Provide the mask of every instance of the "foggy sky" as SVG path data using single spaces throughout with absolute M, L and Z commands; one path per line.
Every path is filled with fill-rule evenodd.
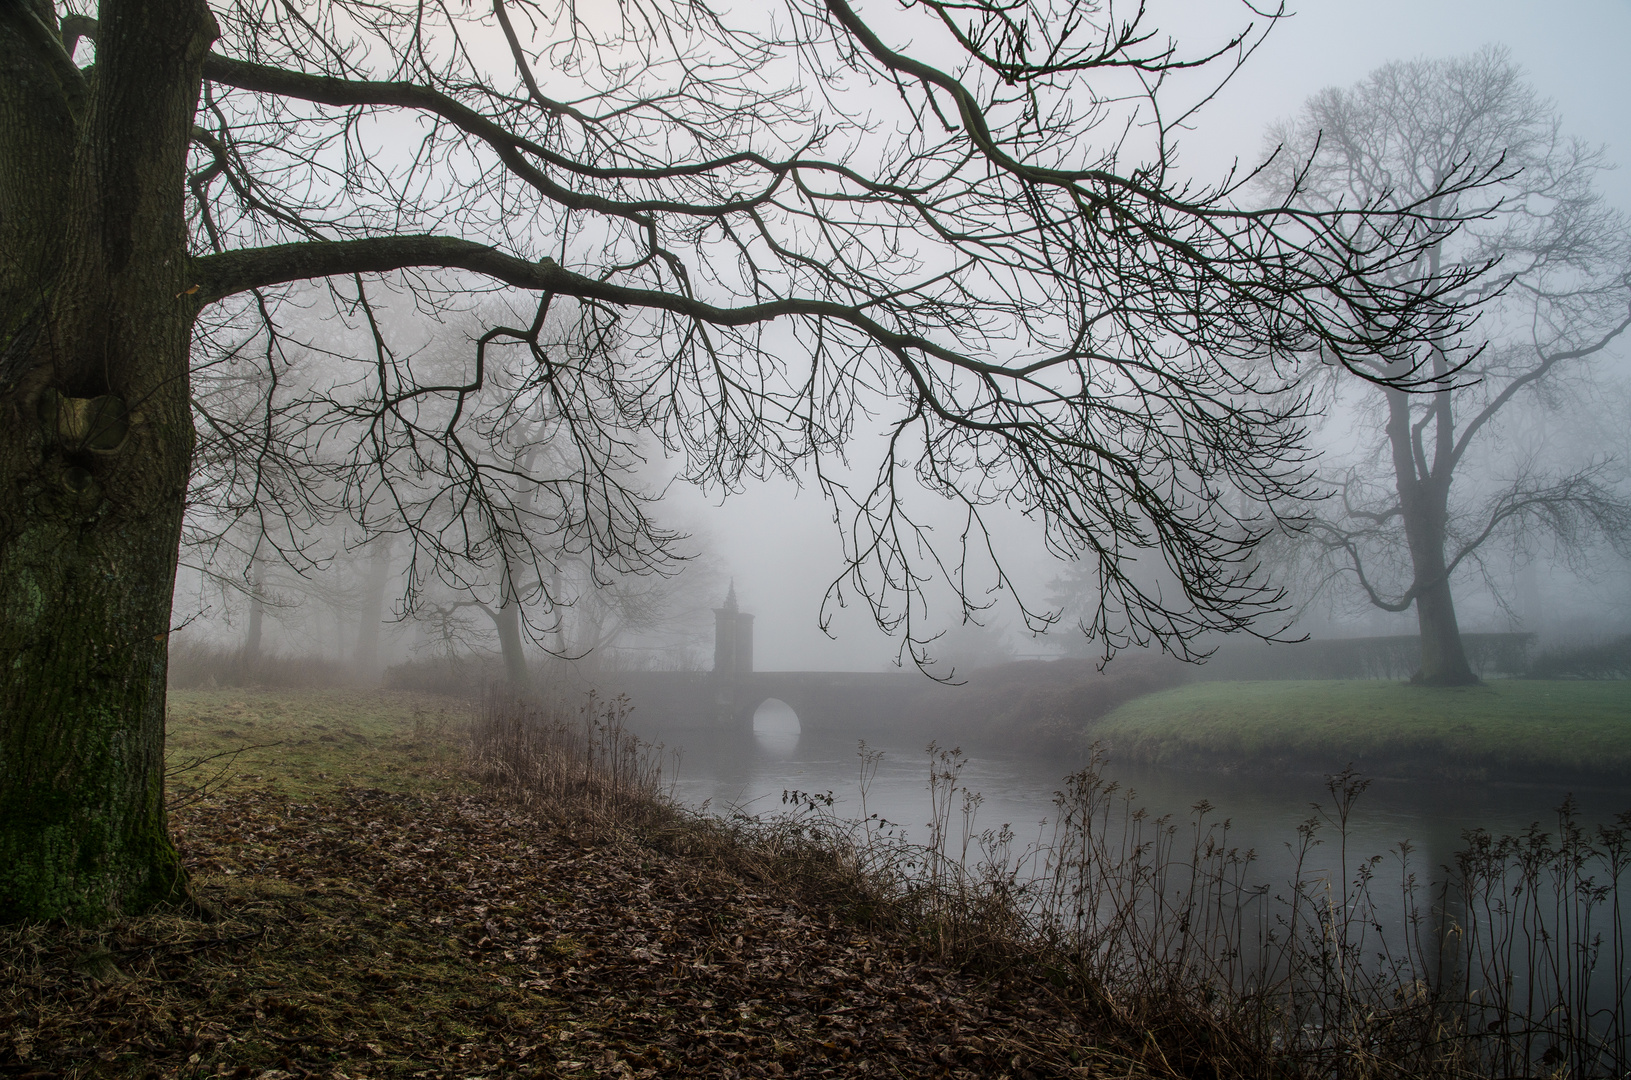
M 1388 61 L 1465 55 L 1490 44 L 1506 46 L 1540 94 L 1555 101 L 1567 133 L 1607 147 L 1609 160 L 1631 162 L 1631 72 L 1620 55 L 1631 40 L 1631 0 L 1541 4 L 1511 0 L 1477 3 L 1467 0 L 1299 0 L 1246 65 L 1199 115 L 1179 144 L 1178 165 L 1199 182 L 1217 182 L 1235 164 L 1249 170 L 1264 154 L 1263 133 L 1268 124 L 1296 113 L 1308 96 L 1327 86 L 1349 86 Z M 724 578 L 733 578 L 743 610 L 756 615 L 755 666 L 762 670 L 877 670 L 891 663 L 901 644 L 876 629 L 864 601 L 834 613 L 831 639 L 817 626 L 823 592 L 844 567 L 831 509 L 813 488 L 778 480 L 753 484 L 723 502 L 676 483 L 658 510 L 663 524 L 697 533 Z M 1252 20 L 1248 11 L 1232 0 L 1152 0 L 1148 23 L 1176 36 L 1181 53 L 1192 56 L 1217 47 Z M 1046 607 L 1048 581 L 1062 570 L 1017 523 L 1001 521 L 1010 571 L 1033 607 Z M 1057 654 L 1072 628 L 1057 627 L 1048 640 L 1025 641 L 1019 616 L 1011 605 L 999 605 L 984 618 L 1014 634 L 1021 654 Z M 1631 170 L 1598 178 L 1610 203 L 1631 210 Z M 864 439 L 851 450 L 856 482 L 864 484 L 876 468 L 878 443 Z M 1214 85 L 1222 67 L 1170 88 L 1169 105 Z M 311 652 L 310 642 L 268 624 L 269 647 L 291 653 Z M 1378 615 L 1364 628 L 1371 633 L 1414 632 L 1414 615 L 1408 612 L 1390 622 Z M 957 608 L 945 604 L 929 612 L 930 632 L 956 624 Z M 390 632 L 399 654 L 421 631 L 403 626 Z M 944 529 L 936 538 L 949 543 L 956 533 Z M 1473 619 L 1465 620 L 1464 630 L 1485 629 Z
M 1610 162 L 1627 162 L 1631 147 L 1631 71 L 1622 54 L 1631 40 L 1631 1 L 1587 0 L 1565 3 L 1453 0 L 1297 0 L 1257 53 L 1202 113 L 1180 145 L 1180 164 L 1198 179 L 1219 178 L 1237 157 L 1246 168 L 1261 156 L 1263 131 L 1273 121 L 1293 114 L 1309 95 L 1328 86 L 1349 86 L 1388 61 L 1463 55 L 1489 44 L 1506 45 L 1540 94 L 1556 103 L 1567 133 L 1607 147 Z M 873 627 L 863 606 L 840 613 L 833 625 L 836 641 L 823 636 L 817 624 L 822 592 L 843 567 L 829 509 L 814 490 L 779 481 L 756 485 L 716 506 L 693 491 L 672 488 L 668 501 L 706 531 L 727 573 L 734 576 L 744 610 L 756 613 L 755 658 L 759 669 L 879 669 L 899 646 Z M 1215 0 L 1151 3 L 1151 22 L 1174 34 L 1189 52 L 1244 26 L 1240 6 Z M 1033 600 L 1045 599 L 1045 582 L 1059 571 L 1038 549 L 1016 552 L 1015 569 L 1031 568 Z M 1631 171 L 1623 168 L 1599 180 L 1610 203 L 1631 210 Z M 1012 611 L 998 610 L 991 618 L 1013 630 L 1020 621 Z M 939 620 L 955 621 L 956 611 L 940 609 Z M 873 464 L 863 452 L 854 459 L 865 470 Z M 1049 653 L 1057 647 L 1045 641 L 1030 647 Z

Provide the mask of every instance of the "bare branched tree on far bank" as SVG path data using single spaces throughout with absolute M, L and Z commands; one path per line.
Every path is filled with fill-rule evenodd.
M 1565 136 L 1553 107 L 1535 94 L 1504 50 L 1488 49 L 1464 58 L 1391 63 L 1351 88 L 1323 90 L 1269 137 L 1280 152 L 1264 178 L 1272 197 L 1327 211 L 1346 205 L 1426 206 L 1435 213 L 1475 216 L 1461 231 L 1416 248 L 1414 265 L 1397 270 L 1427 282 L 1494 262 L 1495 271 L 1465 284 L 1466 296 L 1484 309 L 1477 335 L 1465 342 L 1424 340 L 1410 354 L 1379 348 L 1372 357 L 1335 357 L 1308 377 L 1322 381 L 1340 423 L 1358 417 L 1359 443 L 1329 478 L 1337 496 L 1313 508 L 1303 535 L 1316 547 L 1325 578 L 1352 581 L 1376 609 L 1416 612 L 1421 634 L 1420 683 L 1453 686 L 1477 681 L 1463 650 L 1451 582 L 1495 547 L 1545 539 L 1576 548 L 1606 536 L 1625 544 L 1631 509 L 1616 480 L 1626 463 L 1600 453 L 1573 464 L 1515 437 L 1520 410 L 1560 406 L 1631 325 L 1631 221 L 1605 203 L 1593 184 L 1605 165 L 1602 151 Z M 1471 167 L 1495 171 L 1497 180 L 1473 192 L 1443 193 L 1444 181 Z M 1422 372 L 1424 381 L 1413 389 L 1392 380 L 1406 366 Z

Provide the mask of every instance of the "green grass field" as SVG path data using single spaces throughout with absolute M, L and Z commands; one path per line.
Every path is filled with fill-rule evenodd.
M 1231 770 L 1304 766 L 1329 770 L 1351 761 L 1375 775 L 1401 774 L 1512 778 L 1570 775 L 1607 783 L 1631 783 L 1631 681 L 1577 682 L 1502 680 L 1464 688 L 1423 688 L 1396 681 L 1303 681 L 1203 682 L 1137 698 L 1087 727 L 1087 739 L 1105 741 L 1117 756 L 1176 766 Z
M 294 797 L 344 786 L 365 786 L 391 791 L 419 791 L 468 782 L 454 775 L 455 741 L 462 738 L 469 705 L 461 702 L 408 692 L 328 689 L 306 691 L 278 689 L 171 690 L 168 695 L 166 752 L 171 774 L 170 787 L 196 787 L 217 777 L 237 787 L 251 785 Z

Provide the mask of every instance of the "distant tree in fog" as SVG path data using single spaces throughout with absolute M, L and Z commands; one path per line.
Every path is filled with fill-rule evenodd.
M 1492 264 L 1493 272 L 1466 283 L 1463 296 L 1484 312 L 1470 344 L 1447 339 L 1417 342 L 1408 349 L 1379 348 L 1367 358 L 1334 357 L 1307 372 L 1337 423 L 1355 423 L 1352 453 L 1334 454 L 1327 476 L 1336 496 L 1312 508 L 1302 533 L 1318 550 L 1323 578 L 1354 581 L 1371 604 L 1388 612 L 1415 609 L 1423 643 L 1418 681 L 1438 686 L 1477 682 L 1462 647 L 1451 584 L 1457 572 L 1477 565 L 1495 545 L 1532 544 L 1542 537 L 1569 547 L 1609 535 L 1623 542 L 1631 511 L 1614 481 L 1623 463 L 1600 453 L 1568 461 L 1543 442 L 1518 438 L 1517 414 L 1588 398 L 1592 364 L 1631 324 L 1631 235 L 1625 215 L 1607 206 L 1593 184 L 1605 165 L 1602 151 L 1565 136 L 1552 105 L 1537 96 L 1504 49 L 1487 49 L 1466 58 L 1389 63 L 1349 89 L 1326 89 L 1268 135 L 1279 154 L 1261 178 L 1271 198 L 1326 211 L 1345 205 L 1416 207 L 1471 218 L 1454 234 L 1420 245 L 1400 273 L 1424 283 Z M 1497 173 L 1496 181 L 1476 191 L 1444 194 L 1444 181 L 1470 168 Z M 1418 371 L 1414 386 L 1397 375 Z
M 300 602 L 306 611 L 281 620 L 288 628 L 311 627 L 315 608 L 351 611 L 356 631 L 334 635 L 337 657 L 375 674 L 389 589 L 397 616 L 423 621 L 441 648 L 497 651 L 511 686 L 531 687 L 528 651 L 581 659 L 668 622 L 682 590 L 671 579 L 692 549 L 650 518 L 652 498 L 640 476 L 650 440 L 620 422 L 614 403 L 577 400 L 577 415 L 564 417 L 558 402 L 526 388 L 535 364 L 582 365 L 590 352 L 617 348 L 612 333 L 588 340 L 562 300 L 526 349 L 487 332 L 518 317 L 507 296 L 478 295 L 433 313 L 400 309 L 397 297 L 336 290 L 294 298 L 308 313 L 282 328 L 275 363 L 262 370 L 229 360 L 205 366 L 195 377 L 206 426 L 200 437 L 197 495 L 188 517 L 182 558 L 256 625 L 268 574 L 278 581 L 284 609 Z M 417 423 L 454 427 L 459 463 L 451 475 L 410 452 L 379 458 L 380 448 L 347 427 L 359 419 L 345 379 L 348 358 L 370 354 L 430 385 L 461 387 L 474 352 L 483 384 L 418 408 Z M 487 489 L 473 494 L 456 480 L 467 472 L 482 477 Z M 339 309 L 322 320 L 308 314 L 326 301 Z M 265 441 L 260 453 L 244 454 L 241 445 Z M 604 485 L 609 497 L 585 490 L 591 482 Z
M 1454 334 L 1456 281 L 1422 282 L 1419 256 L 1452 221 L 1425 210 L 1241 209 L 1233 181 L 1193 185 L 1174 173 L 1173 140 L 1193 111 L 1155 107 L 1169 75 L 1250 56 L 1252 33 L 1190 56 L 1132 12 L 1082 0 L 907 2 L 873 22 L 845 0 L 713 8 L 702 0 L 586 4 L 497 0 L 490 6 L 226 0 L 11 0 L 0 12 L 0 404 L 0 613 L 0 918 L 97 920 L 152 905 L 185 886 L 162 806 L 165 669 L 177 554 L 200 463 L 213 493 L 245 514 L 275 498 L 283 515 L 350 513 L 363 531 L 400 528 L 421 559 L 497 561 L 497 602 L 548 574 L 547 550 L 526 523 L 560 509 L 592 558 L 629 573 L 661 555 L 662 537 L 619 476 L 630 430 L 683 458 L 686 478 L 728 489 L 760 475 L 813 469 L 844 531 L 850 567 L 840 578 L 912 646 L 928 578 L 983 596 L 960 554 L 991 544 L 983 516 L 997 504 L 1029 514 L 1056 548 L 1105 566 L 1103 608 L 1175 648 L 1208 628 L 1241 628 L 1278 597 L 1249 559 L 1263 522 L 1224 510 L 1218 490 L 1282 495 L 1302 482 L 1302 400 L 1276 375 L 1246 376 L 1252 359 L 1316 350 L 1362 369 L 1369 348 L 1406 352 L 1426 334 Z M 514 321 L 486 329 L 454 374 L 420 366 L 380 319 L 393 307 L 443 311 L 470 290 L 502 287 L 527 298 Z M 301 396 L 278 393 L 309 289 L 367 334 L 365 349 L 333 350 L 340 377 Z M 486 452 L 511 416 L 496 402 L 474 415 L 493 348 L 516 350 L 515 424 L 547 424 L 549 455 Z M 264 409 L 218 425 L 205 375 L 258 368 Z M 1184 594 L 1155 603 L 1116 569 L 1135 550 L 1168 562 Z M 875 423 L 889 438 L 873 478 L 851 490 L 830 470 Z M 967 528 L 932 535 L 902 502 L 922 487 L 958 506 Z M 541 333 L 556 306 L 569 307 L 585 341 L 615 336 L 619 349 L 556 350 Z M 1446 192 L 1478 182 L 1473 173 L 1444 176 Z
M 1010 663 L 1017 658 L 1017 652 L 1009 634 L 1004 627 L 994 623 L 983 624 L 969 621 L 949 629 L 928 644 L 934 663 L 931 673 L 942 679 L 961 679 L 974 670 Z
M 594 674 L 604 670 L 701 669 L 713 647 L 714 610 L 727 583 L 705 538 L 689 534 L 681 542 L 687 558 L 672 574 L 623 575 L 596 585 L 589 576 L 585 563 L 570 564 L 557 588 L 562 599 L 550 637 L 550 653 L 574 660 L 583 671 Z
M 517 313 L 501 296 L 436 321 L 427 342 L 404 358 L 419 378 L 459 387 L 473 351 L 481 385 L 464 386 L 432 422 L 457 432 L 457 468 L 428 470 L 410 454 L 369 460 L 370 486 L 354 494 L 356 516 L 371 530 L 410 537 L 406 612 L 433 623 L 441 641 L 465 647 L 496 639 L 508 683 L 518 689 L 530 688 L 529 648 L 568 658 L 587 657 L 627 632 L 649 629 L 664 617 L 667 583 L 686 556 L 678 535 L 652 516 L 656 497 L 642 477 L 647 451 L 645 435 L 629 426 L 619 407 L 596 382 L 574 385 L 568 402 L 538 381 L 539 368 L 551 369 L 563 383 L 565 370 L 615 363 L 621 343 L 615 332 L 586 333 L 584 324 L 564 314 L 572 305 L 561 302 L 551 318 L 541 306 L 526 329 L 505 330 Z

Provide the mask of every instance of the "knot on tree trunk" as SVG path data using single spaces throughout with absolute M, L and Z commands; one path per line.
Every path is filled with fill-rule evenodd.
M 87 398 L 68 397 L 48 388 L 40 395 L 38 408 L 40 420 L 48 438 L 53 438 L 68 452 L 114 453 L 122 447 L 129 433 L 130 420 L 128 410 L 122 399 L 111 394 Z

